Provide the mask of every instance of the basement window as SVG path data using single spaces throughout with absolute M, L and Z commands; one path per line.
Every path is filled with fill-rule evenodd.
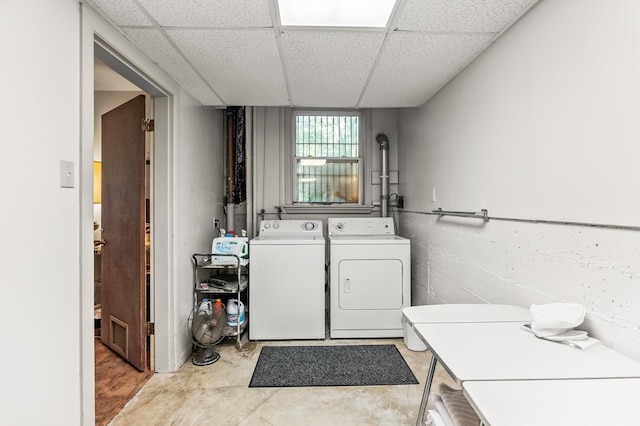
M 335 112 L 311 113 L 306 112 L 293 112 L 293 135 L 295 155 L 295 185 L 294 203 L 317 204 L 360 204 L 362 195 L 361 118 L 359 112 Z

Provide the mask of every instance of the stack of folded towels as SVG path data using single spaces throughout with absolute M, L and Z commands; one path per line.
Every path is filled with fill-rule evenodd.
M 432 395 L 431 399 L 435 406 L 435 410 L 429 410 L 426 421 L 426 426 L 479 426 L 481 421 L 464 396 L 462 390 L 455 389 L 445 384 L 440 384 L 437 393 Z

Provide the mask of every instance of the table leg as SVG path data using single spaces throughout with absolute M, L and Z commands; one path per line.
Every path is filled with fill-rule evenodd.
M 436 357 L 432 355 L 426 380 L 420 407 L 416 424 L 416 426 L 424 426 L 425 419 L 424 418 L 429 396 L 432 383 L 434 377 L 435 369 L 437 362 Z

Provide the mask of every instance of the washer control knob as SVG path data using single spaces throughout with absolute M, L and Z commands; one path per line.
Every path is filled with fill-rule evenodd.
M 274 222 L 273 227 L 274 229 L 278 229 L 280 225 L 278 224 L 280 223 Z
M 337 222 L 336 227 L 338 230 L 342 230 L 344 228 L 344 224 L 342 223 L 338 223 Z
M 271 226 L 270 222 L 265 222 L 264 224 L 264 228 L 267 229 L 269 229 Z
M 313 222 L 305 222 L 303 225 L 304 229 L 310 231 L 315 229 L 316 228 L 316 224 Z

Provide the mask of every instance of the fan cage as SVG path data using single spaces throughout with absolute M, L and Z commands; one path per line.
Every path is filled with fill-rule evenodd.
M 200 304 L 193 309 L 189 317 L 187 327 L 189 335 L 194 345 L 200 348 L 209 348 L 218 344 L 225 338 L 224 331 L 226 327 L 227 313 L 223 303 L 220 318 L 214 318 L 214 314 L 210 312 Z M 214 303 L 212 301 L 211 306 L 213 310 Z

